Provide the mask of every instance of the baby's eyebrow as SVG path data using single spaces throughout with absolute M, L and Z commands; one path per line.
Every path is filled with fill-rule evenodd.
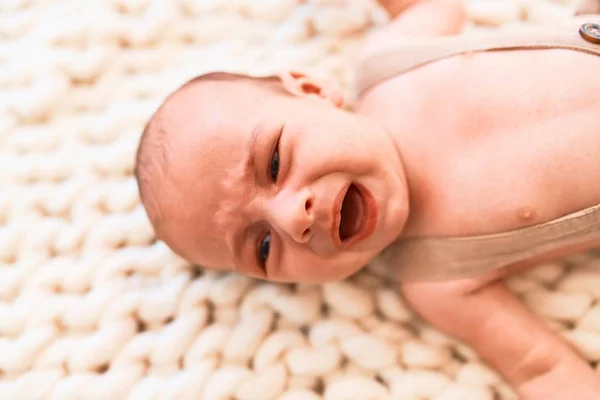
M 250 175 L 255 166 L 256 145 L 258 137 L 261 131 L 261 124 L 257 124 L 254 128 L 246 144 L 246 160 L 244 163 L 244 173 L 246 176 Z

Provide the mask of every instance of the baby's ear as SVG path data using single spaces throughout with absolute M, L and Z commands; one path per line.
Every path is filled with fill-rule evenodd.
M 331 103 L 336 107 L 342 107 L 344 103 L 343 93 L 340 87 L 333 82 L 308 76 L 308 75 L 301 72 L 293 71 L 288 71 L 278 75 L 284 88 L 289 92 L 298 96 L 316 96 Z

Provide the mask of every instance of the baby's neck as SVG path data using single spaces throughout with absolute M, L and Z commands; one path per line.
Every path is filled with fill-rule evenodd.
M 404 173 L 406 178 L 410 204 L 409 215 L 401 237 L 417 236 L 421 236 L 425 228 L 423 225 L 423 215 L 427 214 L 430 207 L 434 207 L 434 201 L 439 185 L 439 180 L 442 174 L 437 167 L 439 165 L 435 159 L 431 159 L 431 154 L 426 152 L 426 150 L 418 140 L 407 140 L 408 135 L 392 135 L 401 156 L 404 169 Z
M 396 118 L 392 121 L 383 120 L 378 116 L 371 116 L 368 112 L 359 112 L 365 116 L 372 118 L 386 130 L 392 139 L 401 158 L 407 183 L 410 202 L 409 216 L 401 237 L 420 236 L 426 233 L 428 229 L 425 216 L 430 215 L 432 209 L 439 207 L 439 191 L 443 189 L 442 184 L 444 180 L 444 166 L 449 158 L 459 157 L 451 146 L 445 146 L 440 143 L 432 145 L 432 141 L 436 141 L 440 138 L 426 137 L 413 133 L 419 130 L 404 121 L 400 121 Z M 442 150 L 444 152 L 432 151 L 432 146 Z

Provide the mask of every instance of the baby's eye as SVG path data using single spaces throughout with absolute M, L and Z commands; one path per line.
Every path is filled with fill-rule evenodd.
M 270 176 L 273 182 L 276 182 L 279 170 L 279 145 L 278 143 L 271 159 L 270 168 Z
M 269 255 L 270 247 L 270 243 L 271 237 L 270 233 L 267 233 L 267 234 L 262 240 L 259 245 L 258 254 L 258 260 L 261 267 L 265 268 L 266 262 Z

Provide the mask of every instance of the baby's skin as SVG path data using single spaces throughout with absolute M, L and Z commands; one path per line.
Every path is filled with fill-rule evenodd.
M 136 168 L 142 201 L 159 238 L 191 263 L 274 281 L 316 283 L 340 280 L 358 271 L 396 239 L 411 236 L 460 236 L 500 232 L 538 224 L 600 203 L 600 192 L 592 182 L 600 182 L 600 105 L 598 101 L 600 57 L 567 50 L 517 51 L 467 54 L 438 61 L 380 83 L 359 97 L 354 112 L 345 111 L 340 90 L 330 83 L 294 71 L 263 79 L 216 73 L 190 82 L 168 98 L 149 122 L 141 141 Z M 409 305 L 427 322 L 473 347 L 487 363 L 497 369 L 525 400 L 600 399 L 600 378 L 578 354 L 518 301 L 500 279 L 541 260 L 530 260 L 487 276 L 443 282 L 406 282 L 398 286 Z M 391 43 L 399 43 L 409 37 L 433 37 L 461 33 L 466 15 L 460 0 L 380 0 L 381 5 L 390 13 L 391 22 L 365 40 L 363 58 Z M 562 249 L 554 258 L 600 244 L 587 242 L 578 248 Z

